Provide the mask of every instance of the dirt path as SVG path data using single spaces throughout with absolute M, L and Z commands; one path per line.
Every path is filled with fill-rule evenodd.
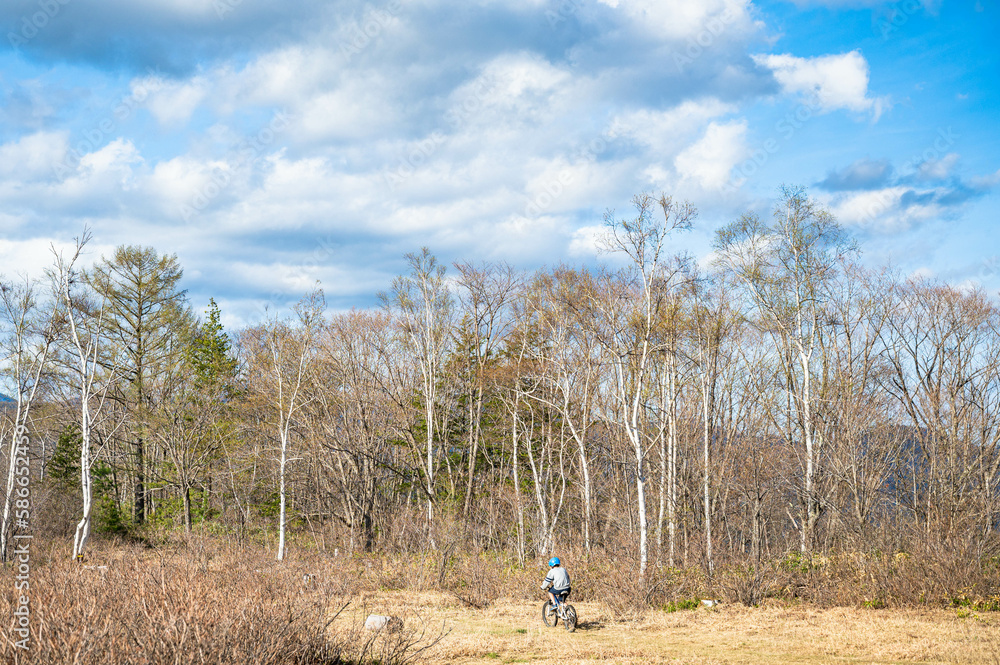
M 669 663 L 716 664 L 925 663 L 1000 664 L 1000 617 L 987 613 L 959 617 L 956 611 L 871 610 L 844 608 L 822 609 L 799 607 L 748 608 L 732 605 L 670 613 L 656 611 L 637 622 L 614 622 L 600 603 L 575 603 L 581 619 L 577 632 L 570 634 L 561 628 L 545 628 L 540 619 L 541 598 L 535 603 L 502 600 L 483 610 L 466 609 L 458 599 L 444 594 L 393 592 L 363 599 L 353 610 L 355 617 L 370 611 L 401 614 L 409 627 L 424 625 L 428 634 L 448 631 L 444 638 L 425 654 L 429 663 L 473 663 Z

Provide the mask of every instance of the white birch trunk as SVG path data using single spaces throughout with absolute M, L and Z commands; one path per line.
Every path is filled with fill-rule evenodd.
M 51 343 L 51 335 L 46 332 L 40 351 L 32 358 L 30 367 L 23 366 L 29 332 L 28 318 L 32 308 L 33 290 L 30 282 L 26 282 L 23 293 L 10 289 L 5 289 L 4 306 L 14 326 L 15 347 L 13 351 L 14 367 L 13 376 L 17 385 L 16 405 L 12 436 L 8 454 L 8 472 L 3 515 L 0 524 L 0 559 L 6 562 L 9 545 L 8 534 L 11 524 L 11 509 L 13 505 L 18 454 L 22 439 L 26 434 L 30 412 Z M 26 371 L 28 376 L 27 386 L 21 373 Z M 44 479 L 44 465 L 42 475 Z
M 711 435 L 710 428 L 709 387 L 708 368 L 705 364 L 705 354 L 702 352 L 703 364 L 701 381 L 702 387 L 703 419 L 703 462 L 704 466 L 703 487 L 704 514 L 706 546 L 706 560 L 708 573 L 711 577 L 713 570 L 711 511 L 710 492 L 710 441 Z
M 283 561 L 285 554 L 286 526 L 287 521 L 286 504 L 286 476 L 287 454 L 287 434 L 282 431 L 281 442 L 281 449 L 279 467 L 279 506 L 279 539 L 277 555 L 277 561 Z
M 81 393 L 81 453 L 80 462 L 82 501 L 82 516 L 77 525 L 74 538 L 73 558 L 78 560 L 83 557 L 85 547 L 90 534 L 93 502 L 91 468 L 92 461 L 90 454 L 90 424 L 88 403 L 90 399 L 85 388 Z

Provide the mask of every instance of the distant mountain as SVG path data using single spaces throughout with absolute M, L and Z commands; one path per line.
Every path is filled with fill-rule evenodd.
M 0 394 L 0 404 L 9 403 L 13 403 L 16 401 L 15 400 L 3 394 Z

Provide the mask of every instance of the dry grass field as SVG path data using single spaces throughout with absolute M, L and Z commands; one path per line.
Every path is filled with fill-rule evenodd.
M 357 608 L 346 612 L 340 619 L 354 621 L 351 611 L 398 613 L 404 617 L 409 628 L 421 626 L 430 634 L 447 631 L 443 639 L 424 654 L 426 662 L 437 663 L 636 663 L 718 664 L 925 663 L 1000 664 L 1000 618 L 996 614 L 941 610 L 878 610 L 847 608 L 818 609 L 807 607 L 774 606 L 753 608 L 723 603 L 715 608 L 672 612 L 650 611 L 637 621 L 614 622 L 599 602 L 575 602 L 581 623 L 573 635 L 560 628 L 545 628 L 540 619 L 541 598 L 536 602 L 499 600 L 487 609 L 467 609 L 459 599 L 436 592 L 392 592 L 363 597 Z
M 760 608 L 725 601 L 716 607 L 674 611 L 630 605 L 622 583 L 580 566 L 573 600 L 581 620 L 575 633 L 542 625 L 538 569 L 503 569 L 502 562 L 476 557 L 443 558 L 432 554 L 331 558 L 303 553 L 277 564 L 270 552 L 220 546 L 210 540 L 194 540 L 165 549 L 102 547 L 83 565 L 70 562 L 62 546 L 36 549 L 31 568 L 31 650 L 17 651 L 9 640 L 0 642 L 0 662 L 18 665 L 202 665 L 210 663 L 249 665 L 406 665 L 420 663 L 689 663 L 693 664 L 948 663 L 1000 665 L 1000 612 L 936 605 L 874 609 L 854 605 L 809 603 L 795 598 L 767 598 Z M 398 615 L 405 621 L 402 633 L 363 631 L 364 620 L 369 613 Z M 12 617 L 15 598 L 12 570 L 0 570 L 0 614 Z

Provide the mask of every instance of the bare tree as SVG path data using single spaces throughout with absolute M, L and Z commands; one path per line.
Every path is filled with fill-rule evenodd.
M 670 292 L 686 265 L 679 257 L 671 261 L 667 253 L 667 242 L 672 232 L 689 229 L 697 213 L 691 204 L 674 202 L 670 197 L 662 196 L 658 201 L 649 195 L 639 195 L 632 200 L 637 214 L 633 219 L 616 219 L 611 211 L 605 217 L 607 232 L 602 241 L 604 252 L 625 254 L 630 262 L 629 268 L 606 280 L 607 289 L 593 306 L 603 332 L 600 338 L 615 373 L 615 394 L 621 408 L 619 421 L 633 450 L 635 461 L 635 477 L 640 538 L 639 548 L 640 574 L 644 576 L 648 560 L 648 528 L 646 504 L 646 448 L 642 431 L 649 364 L 656 350 L 654 332 Z M 661 209 L 664 221 L 658 221 L 654 215 L 657 204 Z
M 336 317 L 325 330 L 320 342 L 320 372 L 325 379 L 316 386 L 311 424 L 320 440 L 319 460 L 331 482 L 331 512 L 350 532 L 349 550 L 353 551 L 359 538 L 365 552 L 375 549 L 379 520 L 385 520 L 385 498 L 406 474 L 396 460 L 392 444 L 403 416 L 387 385 L 391 381 L 386 367 L 385 338 L 390 335 L 391 318 L 383 312 L 352 312 Z
M 538 377 L 549 389 L 530 392 L 530 397 L 558 411 L 562 420 L 576 444 L 580 473 L 582 477 L 583 531 L 584 549 L 589 552 L 592 544 L 591 534 L 594 496 L 588 436 L 594 417 L 594 400 L 600 381 L 600 346 L 590 325 L 580 318 L 587 305 L 580 300 L 593 290 L 590 274 L 559 267 L 550 275 L 540 275 L 536 287 L 536 307 L 539 324 L 546 343 L 542 348 L 541 371 Z
M 76 241 L 74 252 L 68 260 L 53 247 L 54 267 L 51 273 L 55 298 L 61 302 L 59 317 L 79 399 L 81 447 L 80 460 L 82 515 L 77 525 L 74 539 L 73 558 L 81 560 L 90 534 L 93 505 L 93 489 L 92 468 L 99 458 L 104 443 L 92 451 L 92 437 L 97 423 L 106 415 L 107 392 L 118 372 L 118 362 L 103 353 L 101 333 L 104 313 L 104 300 L 97 304 L 77 292 L 82 277 L 76 266 L 82 252 L 91 237 L 89 231 Z
M 469 518 L 474 492 L 474 485 L 480 442 L 482 438 L 482 423 L 485 388 L 487 384 L 486 374 L 490 365 L 496 362 L 500 344 L 512 325 L 512 319 L 509 315 L 510 301 L 518 289 L 522 288 L 520 275 L 508 264 L 485 264 L 480 267 L 468 262 L 454 264 L 458 272 L 459 299 L 464 315 L 461 324 L 468 349 L 469 361 L 472 365 L 468 382 L 468 465 L 463 514 Z
M 381 302 L 398 316 L 400 329 L 411 351 L 415 355 L 423 385 L 424 411 L 426 434 L 426 456 L 423 462 L 427 500 L 428 541 L 434 546 L 432 527 L 434 512 L 436 458 L 435 435 L 436 403 L 443 359 L 450 332 L 452 301 L 445 279 L 446 268 L 424 247 L 419 254 L 413 253 L 405 255 L 410 267 L 410 275 L 396 277 L 389 294 L 380 293 Z
M 732 333 L 739 319 L 731 309 L 730 296 L 726 282 L 719 276 L 714 280 L 697 280 L 692 282 L 692 323 L 694 330 L 695 360 L 698 370 L 698 382 L 701 401 L 702 475 L 702 502 L 704 526 L 706 566 L 710 577 L 714 569 L 712 529 L 711 474 L 712 465 L 711 454 L 715 437 L 716 407 L 722 345 Z
M 973 534 L 978 541 L 993 527 L 990 521 L 1000 473 L 1000 425 L 997 414 L 1000 402 L 1000 342 L 996 336 L 998 311 L 981 292 L 964 293 L 951 287 L 918 280 L 900 286 L 896 309 L 883 333 L 891 374 L 885 383 L 906 415 L 917 460 L 912 473 L 922 475 L 922 482 L 913 482 L 910 506 L 924 527 L 926 536 L 947 541 L 957 535 Z
M 825 507 L 819 491 L 826 433 L 819 400 L 823 388 L 815 385 L 826 377 L 817 367 L 822 364 L 822 328 L 826 323 L 825 304 L 842 258 L 854 249 L 833 217 L 810 200 L 801 188 L 784 188 L 770 225 L 751 212 L 718 231 L 716 242 L 720 264 L 739 280 L 758 315 L 757 324 L 770 335 L 785 375 L 789 400 L 785 426 L 788 442 L 801 437 L 803 477 L 797 526 L 800 533 L 800 549 L 805 554 L 813 549 L 815 527 Z
M 8 469 L 3 513 L 0 525 L 0 560 L 7 561 L 8 537 L 11 524 L 11 510 L 17 488 L 26 486 L 28 479 L 19 473 L 18 468 L 28 471 L 28 450 L 24 445 L 31 420 L 31 409 L 42 383 L 48 355 L 55 339 L 53 311 L 43 311 L 36 298 L 36 285 L 26 276 L 21 284 L 0 281 L 0 303 L 3 318 L 1 322 L 10 326 L 0 340 L 5 358 L 5 374 L 13 390 L 14 402 L 7 459 Z M 17 460 L 23 460 L 23 465 L 18 465 Z
M 277 561 L 283 561 L 286 550 L 287 503 L 287 466 L 297 458 L 290 457 L 292 433 L 302 411 L 313 397 L 305 394 L 314 349 L 313 344 L 325 305 L 322 289 L 317 289 L 301 300 L 295 309 L 298 319 L 298 327 L 288 321 L 273 318 L 264 325 L 246 331 L 243 347 L 248 354 L 248 367 L 252 386 L 257 397 L 270 405 L 267 411 L 273 419 L 270 424 L 276 431 L 278 442 L 278 476 L 279 508 Z

